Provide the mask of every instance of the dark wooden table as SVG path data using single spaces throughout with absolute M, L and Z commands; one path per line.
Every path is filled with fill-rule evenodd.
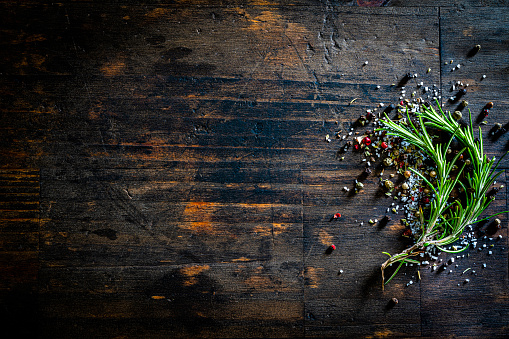
M 422 269 L 418 280 L 416 267 L 408 267 L 382 291 L 380 269 L 385 251 L 394 253 L 408 246 L 397 214 L 384 229 L 368 224 L 369 219 L 381 218 L 393 201 L 380 193 L 376 175 L 366 177 L 364 190 L 355 196 L 344 192 L 363 173 L 361 156 L 347 151 L 340 162 L 337 152 L 345 143 L 333 136 L 341 128 L 344 135 L 365 110 L 399 101 L 401 90 L 397 85 L 408 71 L 419 75 L 407 84 L 407 98 L 419 82 L 439 88 L 446 108 L 452 82 L 469 83 L 466 99 L 475 117 L 488 101 L 495 102 L 483 130 L 485 134 L 497 121 L 505 125 L 509 116 L 509 1 L 322 1 L 300 0 L 268 1 L 226 1 L 198 0 L 161 2 L 73 1 L 63 3 L 2 1 L 0 5 L 0 159 L 0 296 L 2 331 L 16 333 L 12 338 L 342 337 L 346 338 L 417 337 L 492 338 L 509 336 L 508 246 L 507 216 L 502 216 L 501 240 L 485 240 L 494 254 L 470 249 L 450 274 Z M 485 136 L 486 154 L 499 157 L 508 149 L 509 133 L 494 141 Z M 486 214 L 507 209 L 505 189 Z M 465 285 L 463 271 L 469 267 L 476 272 Z M 477 43 L 483 47 L 475 56 L 468 54 Z M 324 253 L 333 242 L 338 247 L 330 256 Z M 393 296 L 400 301 L 395 307 L 388 305 Z M 329 221 L 336 212 L 343 214 L 339 220 Z M 501 166 L 509 168 L 509 158 Z

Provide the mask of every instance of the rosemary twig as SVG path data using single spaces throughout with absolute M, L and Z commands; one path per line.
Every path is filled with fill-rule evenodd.
M 486 193 L 496 179 L 502 172 L 495 173 L 500 160 L 495 165 L 495 158 L 490 159 L 484 154 L 481 129 L 479 127 L 479 139 L 474 138 L 471 115 L 468 127 L 462 127 L 449 113 L 445 114 L 437 101 L 438 111 L 431 106 L 422 105 L 417 113 L 418 124 L 413 123 L 407 110 L 408 124 L 402 124 L 391 120 L 386 115 L 379 130 L 386 131 L 388 135 L 400 137 L 421 150 L 432 159 L 436 167 L 436 185 L 432 184 L 425 176 L 415 169 L 409 169 L 428 185 L 435 195 L 435 199 L 431 202 L 427 219 L 420 213 L 422 231 L 415 244 L 398 254 L 392 255 L 384 251 L 390 257 L 381 265 L 383 285 L 387 284 L 397 273 L 404 263 L 420 263 L 410 257 L 423 252 L 429 246 L 435 246 L 443 251 L 455 253 L 465 250 L 468 246 L 456 251 L 447 251 L 444 247 L 458 240 L 466 226 L 476 223 L 481 213 L 489 206 L 493 199 L 487 197 Z M 428 131 L 430 127 L 449 134 L 451 139 L 446 143 L 435 143 Z M 468 154 L 472 165 L 470 170 L 465 171 L 465 163 L 454 176 L 452 173 L 456 167 L 456 163 L 463 154 Z M 452 160 L 448 160 L 447 153 L 453 139 L 457 139 L 463 148 Z M 454 188 L 463 189 L 465 201 L 455 199 L 453 203 L 448 203 Z M 399 262 L 399 266 L 386 282 L 384 274 L 386 268 Z

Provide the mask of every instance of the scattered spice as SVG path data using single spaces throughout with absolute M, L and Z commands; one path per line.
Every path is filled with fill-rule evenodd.
M 412 229 L 416 231 L 414 245 L 399 254 L 393 255 L 382 265 L 382 277 L 385 268 L 395 263 L 399 264 L 397 268 L 387 282 L 393 278 L 403 263 L 412 264 L 420 262 L 410 257 L 419 253 L 430 255 L 433 250 L 461 252 L 469 246 L 450 246 L 447 250 L 442 243 L 450 244 L 459 239 L 465 244 L 468 238 L 460 237 L 464 228 L 473 223 L 484 209 L 482 204 L 478 209 L 470 209 L 465 206 L 454 214 L 454 220 L 448 228 L 440 228 L 439 218 L 451 220 L 446 214 L 454 212 L 447 210 L 451 204 L 449 197 L 458 204 L 464 204 L 458 198 L 454 198 L 453 189 L 457 190 L 463 188 L 459 185 L 455 188 L 464 167 L 451 178 L 449 173 L 458 168 L 454 162 L 461 159 L 464 155 L 457 153 L 453 161 L 446 155 L 452 153 L 446 142 L 440 150 L 440 143 L 436 146 L 437 142 L 429 134 L 421 120 L 417 121 L 412 121 L 409 113 L 414 114 L 431 126 L 455 136 L 458 144 L 468 148 L 468 154 L 473 155 L 464 161 L 469 172 L 486 167 L 487 174 L 478 174 L 478 179 L 467 179 L 462 184 L 468 189 L 461 194 L 467 194 L 469 204 L 487 195 L 485 189 L 491 185 L 496 177 L 489 175 L 495 160 L 486 158 L 483 153 L 482 144 L 472 136 L 472 132 L 456 121 L 460 119 L 460 112 L 450 115 L 444 114 L 440 106 L 436 112 L 429 104 L 424 103 L 420 105 L 408 104 L 407 108 L 401 107 L 408 118 L 393 121 L 388 118 L 381 120 L 383 126 L 380 130 L 389 133 L 393 136 L 393 140 L 398 137 L 406 142 L 418 147 L 420 151 L 425 151 L 421 162 L 417 163 L 413 160 L 412 166 L 418 169 L 420 173 L 416 172 L 418 179 L 426 180 L 417 192 L 409 184 L 413 174 L 407 171 L 401 172 L 408 181 L 401 185 L 403 190 L 408 186 L 411 192 L 410 197 L 404 199 L 414 205 L 417 198 L 427 212 L 426 219 L 422 219 L 423 214 L 420 209 L 414 213 L 415 219 L 410 219 L 410 227 L 404 231 L 403 236 L 413 237 Z M 459 90 L 454 100 L 466 94 L 465 88 Z M 426 167 L 429 171 L 428 175 L 433 181 L 427 180 L 421 173 L 426 172 Z M 431 189 L 431 182 L 436 186 Z M 410 119 L 413 124 L 407 124 Z M 421 221 L 427 224 L 421 226 Z M 431 199 L 436 200 L 432 205 Z M 436 169 L 429 169 L 430 165 Z
M 405 99 L 405 93 L 413 91 L 401 87 L 401 94 L 399 105 L 385 105 L 381 103 L 372 110 L 368 109 L 355 126 L 373 125 L 380 128 L 363 132 L 352 129 L 343 136 L 342 140 L 354 134 L 359 136 L 351 139 L 355 142 L 354 149 L 363 152 L 365 165 L 364 174 L 372 174 L 370 168 L 379 158 L 385 167 L 395 166 L 398 173 L 403 175 L 405 179 L 396 193 L 391 193 L 396 187 L 392 180 L 383 180 L 383 167 L 379 173 L 381 186 L 385 189 L 388 196 L 394 195 L 394 199 L 404 204 L 399 210 L 406 217 L 400 221 L 406 227 L 402 235 L 416 241 L 413 245 L 398 255 L 389 255 L 389 259 L 382 265 L 382 278 L 384 269 L 394 263 L 400 265 L 386 283 L 390 281 L 402 265 L 424 264 L 429 265 L 429 261 L 419 261 L 412 257 L 420 254 L 420 257 L 436 261 L 440 252 L 454 251 L 459 253 L 470 246 L 476 248 L 477 240 L 473 235 L 472 226 L 462 221 L 457 223 L 461 228 L 469 227 L 469 233 L 462 235 L 462 228 L 458 235 L 459 243 L 453 244 L 454 235 L 440 233 L 448 231 L 441 230 L 428 237 L 424 230 L 433 228 L 430 212 L 440 208 L 440 195 L 445 192 L 441 185 L 445 182 L 457 183 L 456 177 L 462 177 L 462 171 L 473 173 L 478 167 L 478 162 L 482 162 L 482 145 L 479 151 L 479 140 L 472 138 L 471 144 L 465 144 L 465 131 L 467 124 L 461 120 L 463 116 L 461 110 L 469 105 L 464 99 L 453 112 L 443 112 L 441 108 L 435 111 L 426 99 L 415 98 L 416 93 L 422 92 L 428 100 L 432 99 L 438 104 L 441 98 L 438 85 L 426 86 L 421 82 L 416 85 L 419 90 L 412 93 L 412 98 Z M 388 127 L 391 122 L 408 131 L 416 139 L 427 133 L 418 116 L 437 129 L 451 133 L 452 127 L 458 131 L 450 147 L 443 147 L 442 151 L 443 159 L 437 159 L 432 150 L 427 150 L 417 143 L 411 141 L 410 135 L 405 135 Z M 466 186 L 466 191 L 456 185 L 445 200 L 451 207 L 465 202 L 459 198 L 476 193 L 476 185 L 471 185 L 466 180 L 461 182 Z M 455 101 L 466 95 L 468 85 L 456 80 L 452 85 L 452 91 L 458 91 L 450 100 Z M 505 126 L 497 122 L 488 135 L 493 138 L 497 137 L 509 130 L 509 122 Z M 468 220 L 468 216 L 455 216 L 453 209 L 446 212 L 438 212 L 437 216 L 449 220 Z M 485 118 L 493 106 L 493 102 L 488 102 L 481 113 Z M 395 121 L 381 117 L 397 108 Z M 387 209 L 387 213 L 398 213 L 398 207 L 393 202 Z M 355 193 L 364 188 L 364 184 L 356 180 Z M 434 134 L 430 139 L 434 146 L 440 145 L 441 139 L 436 139 Z M 380 220 L 380 225 L 387 223 L 391 218 L 387 214 Z M 444 172 L 440 165 L 441 160 L 449 168 L 449 172 Z M 469 150 L 461 154 L 456 150 L 465 145 Z M 440 267 L 441 269 L 454 262 L 454 257 Z M 353 143 L 349 140 L 343 148 L 345 152 Z M 405 76 L 406 80 L 418 75 L 409 73 Z M 448 246 L 442 245 L 443 239 L 448 239 Z M 426 268 L 436 270 L 436 263 Z M 482 232 L 488 233 L 489 228 L 483 227 Z M 369 224 L 375 224 L 377 220 L 370 219 Z M 491 197 L 488 193 L 477 195 Z M 379 108 L 383 113 L 374 114 Z M 359 99 L 354 97 L 350 104 Z M 459 63 L 454 69 L 462 67 Z M 414 283 L 411 279 L 407 286 Z M 481 153 L 479 159 L 474 158 Z M 451 162 L 453 157 L 457 163 Z M 427 185 L 435 185 L 434 189 Z M 397 256 L 404 254 L 399 260 Z M 455 223 L 451 228 L 458 227 Z M 420 280 L 420 271 L 417 272 Z M 485 187 L 491 186 L 485 183 Z

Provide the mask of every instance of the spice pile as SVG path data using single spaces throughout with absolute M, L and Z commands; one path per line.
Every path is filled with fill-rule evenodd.
M 450 206 L 461 201 L 465 206 L 465 200 L 470 193 L 461 182 L 453 185 L 446 198 L 449 202 L 441 201 L 445 198 L 436 199 L 439 192 L 435 187 L 438 179 L 444 182 L 443 173 L 447 173 L 447 180 L 456 182 L 460 177 L 479 169 L 479 164 L 485 162 L 491 167 L 495 159 L 482 159 L 484 153 L 474 160 L 471 150 L 467 153 L 456 137 L 446 136 L 443 151 L 444 164 L 449 161 L 449 172 L 445 172 L 436 162 L 436 157 L 416 146 L 416 142 L 410 142 L 396 133 L 388 133 L 387 121 L 392 122 L 394 126 L 402 126 L 411 130 L 410 124 L 418 135 L 422 129 L 417 118 L 427 112 L 436 113 L 428 100 L 441 100 L 440 92 L 436 86 L 424 86 L 423 82 L 418 82 L 411 94 L 411 99 L 405 99 L 406 86 L 401 86 L 400 103 L 386 106 L 381 102 L 376 109 L 368 109 L 355 123 L 356 127 L 364 129 L 364 133 L 356 132 L 352 140 L 345 140 L 355 132 L 353 127 L 347 135 L 336 134 L 337 138 L 346 142 L 340 149 L 340 153 L 352 150 L 362 155 L 362 161 L 365 165 L 364 175 L 372 174 L 379 176 L 379 183 L 386 195 L 393 199 L 386 211 L 386 215 L 380 219 L 369 219 L 370 224 L 385 224 L 391 220 L 391 214 L 404 214 L 400 221 L 406 227 L 403 236 L 416 240 L 414 246 L 397 255 L 386 253 L 390 258 L 382 267 L 382 275 L 385 268 L 395 263 L 400 264 L 394 273 L 386 282 L 391 280 L 403 264 L 422 266 L 432 270 L 446 270 L 453 274 L 452 265 L 456 259 L 463 258 L 466 254 L 456 255 L 470 246 L 479 250 L 494 246 L 493 241 L 503 238 L 500 234 L 496 234 L 501 225 L 500 218 L 489 223 L 485 220 L 478 223 L 476 207 L 469 215 L 473 222 L 468 219 L 463 225 L 457 225 L 459 231 L 455 231 L 451 241 L 441 242 L 439 246 L 429 225 L 431 212 L 439 203 L 442 207 L 441 213 L 433 219 L 433 225 L 449 225 L 448 218 L 456 220 L 450 214 L 459 213 L 461 206 L 454 209 Z M 452 126 L 468 126 L 461 111 L 469 105 L 464 99 L 449 117 Z M 466 93 L 468 85 L 459 81 L 452 84 L 451 91 L 459 91 L 448 99 L 452 103 L 458 102 Z M 490 137 L 497 137 L 506 132 L 506 127 L 496 123 L 490 131 Z M 479 124 L 486 124 L 484 120 L 493 106 L 491 102 L 485 106 L 478 119 Z M 503 186 L 494 186 L 484 194 L 490 201 Z M 356 179 L 354 189 L 356 193 L 364 188 L 364 184 Z M 434 129 L 432 138 L 443 139 L 442 131 Z M 451 257 L 445 261 L 439 257 L 442 252 L 453 253 Z M 468 268 L 460 274 L 476 274 L 475 270 Z M 419 75 L 410 73 L 405 76 L 405 82 Z M 487 180 L 490 186 L 497 182 Z M 486 242 L 481 246 L 477 245 L 481 240 Z M 349 187 L 344 187 L 343 191 L 350 191 Z M 468 283 L 470 279 L 465 279 L 462 283 Z M 411 279 L 406 286 L 413 284 Z M 477 146 L 479 141 L 471 142 Z M 489 203 L 481 209 L 477 208 L 481 212 Z M 493 253 L 489 249 L 488 256 Z M 482 141 L 480 147 L 482 154 Z

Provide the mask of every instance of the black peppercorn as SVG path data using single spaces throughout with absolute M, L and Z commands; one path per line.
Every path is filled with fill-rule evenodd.
M 387 106 L 384 110 L 385 113 L 389 113 L 397 107 L 393 104 L 391 104 Z
M 460 89 L 456 95 L 455 98 L 456 96 L 456 100 L 460 98 L 467 93 L 467 91 L 464 87 L 463 89 Z
M 496 194 L 497 194 L 500 189 L 499 187 L 495 187 L 491 189 L 486 195 L 487 198 L 490 199 L 494 199 Z

